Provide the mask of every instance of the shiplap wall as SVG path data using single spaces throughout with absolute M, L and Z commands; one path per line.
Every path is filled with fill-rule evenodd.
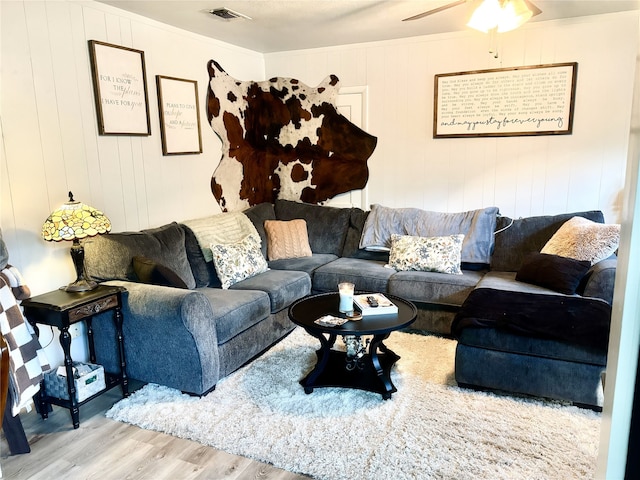
M 393 207 L 412 207 L 451 212 L 497 205 L 502 214 L 515 217 L 593 209 L 602 209 L 608 222 L 618 222 L 626 161 L 639 17 L 636 12 L 528 24 L 515 31 L 499 35 L 497 60 L 489 55 L 489 36 L 472 30 L 450 34 L 426 36 L 394 41 L 265 54 L 266 76 L 292 76 L 315 86 L 329 72 L 338 75 L 342 86 L 366 85 L 368 89 L 368 131 L 378 137 L 378 145 L 370 160 L 369 201 Z M 434 74 L 575 61 L 578 65 L 573 135 L 492 138 L 436 139 L 432 138 Z

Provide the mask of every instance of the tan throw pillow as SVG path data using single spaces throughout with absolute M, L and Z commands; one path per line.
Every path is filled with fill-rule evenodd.
M 289 220 L 291 221 L 269 220 L 264 221 L 264 226 L 267 236 L 267 254 L 270 261 L 274 260 L 304 257 L 310 257 L 312 254 L 308 238 L 307 225 L 305 220 L 301 219 Z
M 589 261 L 592 265 L 612 255 L 618 248 L 620 236 L 620 224 L 602 224 L 577 216 L 564 223 L 542 249 L 539 253 L 557 255 L 583 261 Z

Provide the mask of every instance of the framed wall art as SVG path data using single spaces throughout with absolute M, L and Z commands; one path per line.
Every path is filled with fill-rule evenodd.
M 158 104 L 162 141 L 163 155 L 192 154 L 202 153 L 202 145 L 197 84 L 196 81 L 157 75 L 156 80 L 158 96 Z
M 555 135 L 572 134 L 577 70 L 577 62 L 450 73 L 435 75 L 434 88 L 434 115 L 433 138 L 495 136 Z
M 89 47 L 99 134 L 104 135 L 151 135 L 144 55 L 143 51 L 106 43 L 94 40 L 89 40 Z

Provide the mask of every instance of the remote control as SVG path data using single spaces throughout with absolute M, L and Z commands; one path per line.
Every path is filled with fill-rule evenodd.
M 367 296 L 367 300 L 369 304 L 372 308 L 378 307 L 378 302 L 375 297 L 370 295 L 371 296 Z

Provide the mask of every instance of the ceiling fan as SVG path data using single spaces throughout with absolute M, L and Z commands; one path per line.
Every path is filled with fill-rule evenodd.
M 410 21 L 419 19 L 457 6 L 466 3 L 473 2 L 480 3 L 475 9 L 467 25 L 472 28 L 485 32 L 485 33 L 495 28 L 500 32 L 504 32 L 517 28 L 533 17 L 543 12 L 529 0 L 482 0 L 481 3 L 476 0 L 458 0 L 453 2 L 425 12 L 403 19 L 403 21 Z

